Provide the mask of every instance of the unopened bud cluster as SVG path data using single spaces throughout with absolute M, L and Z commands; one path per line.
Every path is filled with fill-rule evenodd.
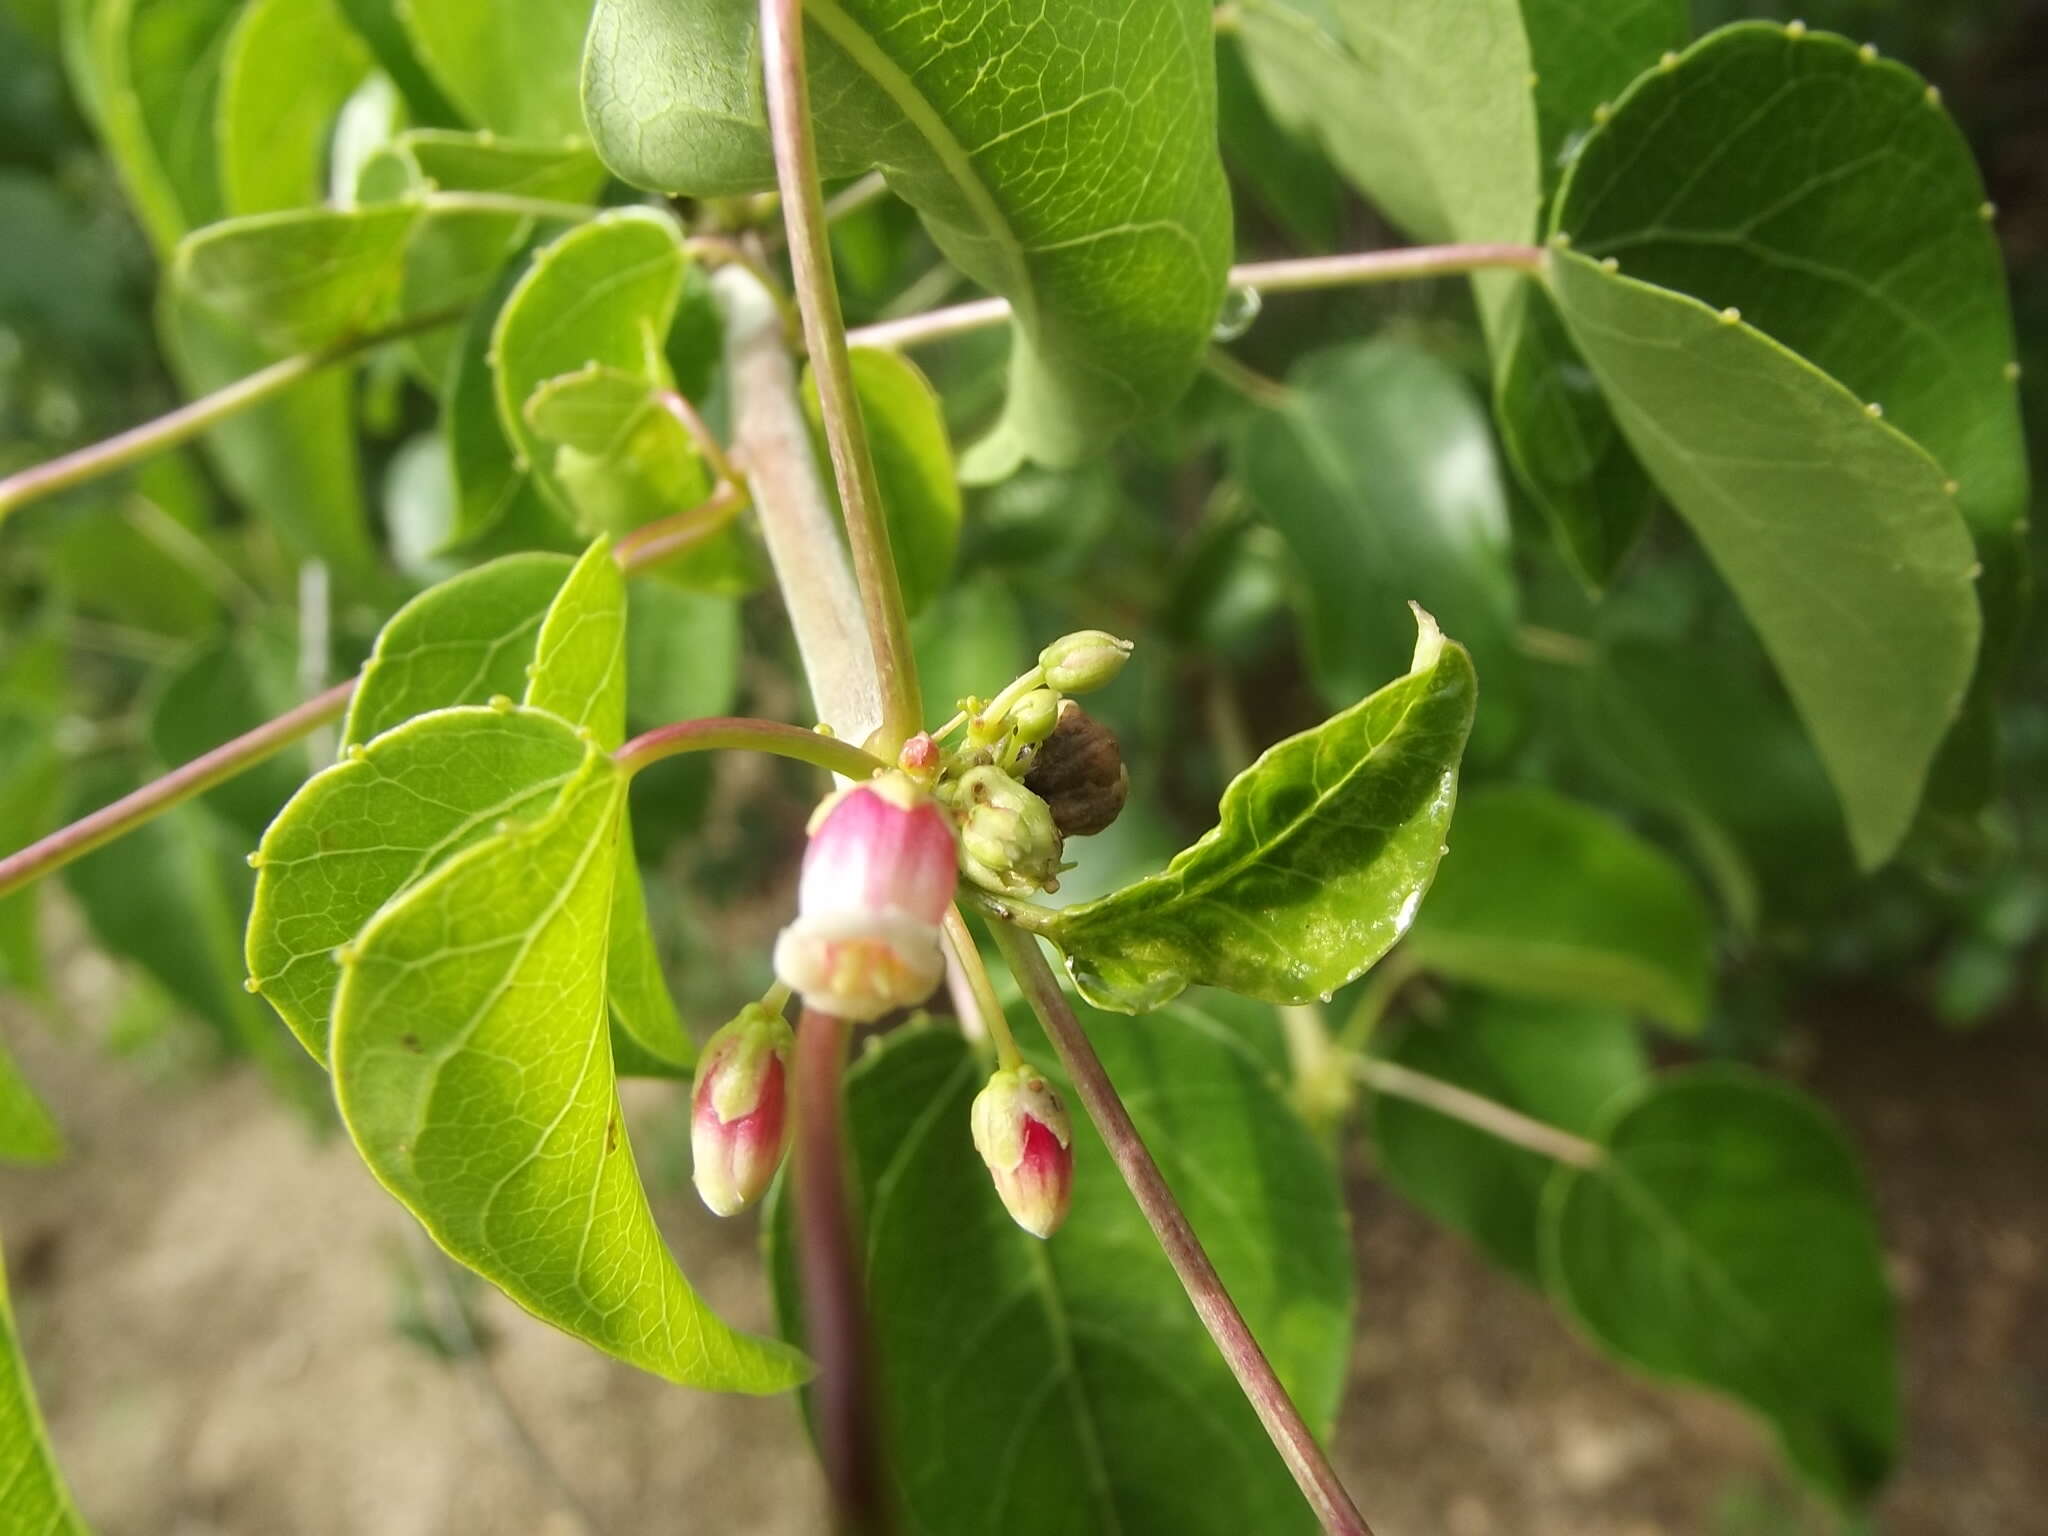
M 788 1142 L 787 1081 L 793 1034 L 780 1012 L 760 1004 L 751 1004 L 713 1036 L 700 1058 L 692 1096 L 693 1181 L 706 1205 L 717 1214 L 728 1217 L 754 1202 L 767 1188 L 783 1158 Z

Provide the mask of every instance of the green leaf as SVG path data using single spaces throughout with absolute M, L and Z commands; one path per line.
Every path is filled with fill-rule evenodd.
M 1598 1169 L 1560 1169 L 1546 1197 L 1544 1267 L 1553 1292 L 1610 1351 L 1655 1375 L 1694 1382 L 1734 1396 L 1772 1421 L 1794 1463 L 1822 1488 L 1842 1499 L 1863 1499 L 1883 1481 L 1897 1450 L 1899 1415 L 1894 1311 L 1873 1211 L 1852 1153 L 1837 1126 L 1817 1105 L 1790 1087 L 1738 1069 L 1710 1067 L 1662 1078 L 1614 1109 L 1603 1127 L 1608 1156 Z
M 253 627 L 217 637 L 183 660 L 157 687 L 147 718 L 149 745 L 164 765 L 183 764 L 272 719 L 297 702 L 289 655 L 273 632 Z M 305 748 L 295 744 L 229 778 L 205 794 L 198 802 L 222 817 L 250 840 L 256 839 L 307 774 L 309 765 Z
M 589 729 L 597 746 L 608 753 L 623 744 L 626 712 L 626 593 L 624 577 L 612 555 L 609 539 L 597 539 L 571 570 L 550 605 L 536 641 L 525 705 L 552 712 L 580 729 Z
M 1859 859 L 1867 867 L 1882 863 L 1908 829 L 1930 761 L 1960 706 L 1975 658 L 1979 629 L 1969 534 L 1934 461 L 1887 422 L 1873 419 L 1849 391 L 1757 330 L 1688 296 L 1607 271 L 1585 256 L 1563 251 L 1550 264 L 1554 294 L 1631 443 L 1727 578 L 1794 698 L 1842 799 Z
M 1532 996 L 1610 1004 L 1637 1011 L 1676 1031 L 1692 1033 L 1702 1023 L 1710 994 L 1713 938 L 1705 906 L 1684 872 L 1665 855 L 1604 814 L 1536 786 L 1498 785 L 1469 792 L 1459 810 L 1456 843 L 1409 938 L 1415 959 L 1445 976 Z
M 1385 1054 L 1396 1064 L 1465 1089 L 1582 1138 L 1595 1134 L 1600 1112 L 1618 1093 L 1642 1083 L 1649 1069 L 1636 1030 L 1625 1011 L 1466 992 L 1455 997 L 1446 1017 L 1411 1023 Z M 1532 1286 L 1539 1286 L 1539 1215 L 1542 1193 L 1554 1166 L 1549 1159 L 1412 1100 L 1383 1093 L 1373 1099 L 1371 1118 L 1378 1170 L 1397 1192 L 1478 1245 L 1488 1257 Z
M 265 832 L 256 859 L 258 874 L 246 945 L 248 975 L 313 1057 L 326 1064 L 330 1016 L 340 976 L 333 956 L 390 900 L 509 819 L 531 819 L 551 807 L 584 761 L 586 747 L 563 721 L 533 710 L 461 707 L 437 710 L 389 730 L 310 780 Z
M 47 1536 L 89 1536 L 89 1530 L 74 1505 L 53 1457 L 21 1350 L 19 1334 L 6 1289 L 4 1268 L 0 1268 L 0 1489 L 7 1490 L 7 1511 L 12 1529 Z
M 1337 248 L 1345 191 L 1331 165 L 1310 141 L 1313 132 L 1292 116 L 1284 125 L 1262 98 L 1246 63 L 1241 40 L 1219 27 L 1217 43 L 1218 135 L 1222 154 L 1233 175 L 1233 188 L 1252 197 L 1295 242 L 1315 252 Z
M 1553 190 L 1579 150 L 1579 142 L 1598 115 L 1640 74 L 1658 64 L 1665 53 L 1685 46 L 1690 32 L 1687 0 L 1612 0 L 1591 11 L 1575 0 L 1519 0 L 1534 76 L 1530 83 L 1538 124 L 1541 172 L 1545 191 Z
M 1228 196 L 1216 147 L 1210 8 L 1199 0 L 1161 0 L 1114 19 L 1088 0 L 1065 0 L 1021 10 L 908 11 L 873 0 L 830 0 L 805 6 L 810 87 L 822 174 L 838 178 L 882 166 L 894 190 L 917 208 L 944 254 L 979 283 L 1010 298 L 1018 316 L 1009 401 L 997 430 L 969 456 L 979 479 L 997 478 L 1023 455 L 1067 464 L 1137 417 L 1172 401 L 1193 378 L 1220 305 L 1230 251 Z M 773 187 L 753 6 L 730 0 L 598 0 L 586 51 L 583 99 L 598 152 L 627 181 L 673 193 L 724 195 Z
M 573 565 L 565 556 L 535 553 L 505 557 L 452 578 L 412 599 L 387 621 L 363 670 L 343 728 L 343 745 L 360 745 L 418 714 L 456 704 L 483 704 L 494 696 L 523 697 L 541 624 Z
M 545 1320 L 630 1363 L 683 1384 L 740 1392 L 778 1392 L 802 1380 L 805 1362 L 786 1346 L 731 1330 L 697 1298 L 662 1244 L 624 1136 L 610 1053 L 604 976 L 626 780 L 607 755 L 592 744 L 549 812 L 468 847 L 382 909 L 344 953 L 330 1046 L 342 1115 L 366 1161 L 444 1248 Z
M 241 8 L 240 0 L 195 0 L 150 4 L 135 0 L 74 0 L 65 7 L 66 55 L 75 90 L 97 124 L 131 201 L 159 254 L 168 251 L 187 230 L 221 216 L 214 131 L 221 58 Z
M 1072 1215 L 1054 1240 L 1041 1243 L 1013 1225 L 969 1146 L 969 1106 L 988 1069 L 950 1030 L 899 1031 L 862 1058 L 848 1077 L 848 1117 L 869 1245 L 868 1279 L 890 1456 L 910 1532 L 949 1536 L 1051 1536 L 1080 1530 L 1279 1534 L 1314 1529 L 1313 1521 L 1192 1310 L 1091 1125 L 1075 1105 Z M 1310 1424 L 1328 1429 L 1344 1382 L 1353 1283 L 1341 1201 L 1332 1171 L 1265 1071 L 1223 1028 L 1177 1008 L 1153 1021 L 1095 1021 L 1104 1063 L 1244 1316 Z M 769 1241 L 784 1329 L 799 1326 L 789 1201 L 779 1197 Z M 944 1227 L 943 1262 L 934 1262 L 932 1233 Z
M 0 779 L 0 846 L 10 850 L 24 848 L 56 824 L 62 802 L 65 761 L 54 738 L 53 717 L 39 709 L 18 711 L 10 706 L 16 701 L 0 699 L 0 759 L 9 765 L 4 779 Z M 33 882 L 0 899 L 0 987 L 42 993 L 46 979 L 38 926 L 38 883 Z M 23 651 L 36 642 L 16 639 Z
M 168 283 L 281 354 L 309 351 L 371 328 L 388 317 L 402 273 L 403 252 L 421 216 L 412 204 L 385 204 L 353 209 L 299 209 L 235 219 L 199 231 L 179 244 Z
M 571 522 L 580 516 L 577 495 L 558 473 L 558 453 L 543 441 L 524 410 L 529 399 L 544 383 L 595 364 L 639 377 L 655 388 L 667 383 L 661 351 L 678 304 L 688 259 L 675 220 L 651 209 L 631 208 L 608 212 L 563 234 L 537 254 L 499 311 L 492 337 L 494 393 L 502 429 L 545 497 Z M 663 509 L 681 510 L 687 501 Z
M 1837 37 L 1754 22 L 1722 29 L 1636 82 L 1583 145 L 1559 194 L 1553 225 L 1592 260 L 1614 256 L 1628 276 L 1720 307 L 1737 306 L 1745 322 L 1834 379 L 1860 401 L 1881 402 L 1885 420 L 1914 440 L 1959 484 L 1956 500 L 1974 529 L 2007 531 L 2022 512 L 2028 488 L 2015 381 L 2006 371 L 2015 354 L 1999 249 L 1983 212 L 1984 189 L 1966 141 L 1921 76 Z
M 1302 1003 L 1356 979 L 1406 932 L 1437 868 L 1455 799 L 1458 766 L 1473 718 L 1476 684 L 1469 655 L 1417 610 L 1421 629 L 1411 671 L 1323 724 L 1274 745 L 1224 790 L 1217 825 L 1160 872 L 1101 899 L 1062 910 L 1042 926 L 1063 951 L 1081 993 L 1097 1006 L 1130 1013 L 1157 1007 L 1191 984 L 1211 985 L 1277 1003 Z
M 946 586 L 958 544 L 963 508 L 951 447 L 938 397 L 924 374 L 901 354 L 869 348 L 853 348 L 849 356 L 856 398 L 870 445 L 894 562 L 907 612 L 917 614 Z M 815 376 L 807 365 L 801 386 L 815 447 L 823 460 L 827 450 Z M 829 471 L 823 477 L 836 496 L 836 485 Z
M 463 324 L 446 374 L 442 427 L 447 439 L 456 491 L 456 519 L 449 546 L 500 553 L 533 548 L 567 548 L 571 536 L 540 495 L 523 463 L 517 462 L 499 419 L 491 360 L 491 340 L 504 295 L 516 279 L 508 269 Z
M 585 127 L 578 97 L 578 71 L 592 0 L 525 0 L 517 6 L 479 5 L 470 0 L 397 0 L 397 7 L 420 58 L 436 82 L 477 127 L 508 135 L 559 140 L 582 136 Z
M 647 577 L 630 582 L 627 639 L 628 719 L 644 727 L 730 713 L 737 693 L 741 645 L 740 610 L 733 600 L 686 592 Z
M 1413 644 L 1403 601 L 1416 600 L 1468 646 L 1490 690 L 1479 734 L 1498 744 L 1512 725 L 1516 594 L 1510 565 L 1507 505 L 1485 413 L 1459 375 L 1432 355 L 1400 342 L 1379 340 L 1312 353 L 1289 371 L 1286 404 L 1253 416 L 1237 448 L 1237 471 L 1258 513 L 1288 540 L 1311 597 L 1310 649 L 1320 693 L 1331 701 L 1354 700 L 1403 664 Z
M 65 1153 L 64 1139 L 57 1125 L 36 1095 L 3 1042 L 0 1042 L 0 1162 L 31 1167 L 58 1161 Z M 5 1428 L 0 1426 L 0 1474 L 4 1474 L 7 1457 Z
M 229 36 L 223 63 L 217 112 L 218 166 L 225 213 L 244 215 L 287 209 L 322 200 L 327 190 L 323 175 L 335 116 L 370 68 L 370 57 L 334 0 L 251 0 Z
M 378 67 L 398 88 L 414 122 L 438 127 L 455 125 L 458 114 L 425 73 L 397 13 L 399 0 L 339 0 L 340 7 L 355 31 L 374 56 Z

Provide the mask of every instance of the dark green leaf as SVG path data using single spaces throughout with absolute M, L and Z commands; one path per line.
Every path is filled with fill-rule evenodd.
M 1061 1536 L 1079 1529 L 1277 1535 L 1314 1527 L 1297 1493 L 1203 1331 L 1096 1135 L 1076 1106 L 1074 1200 L 1067 1224 L 1044 1244 L 1013 1225 L 969 1146 L 968 1107 L 988 1068 L 949 1030 L 899 1032 L 858 1064 L 849 1078 L 848 1112 L 867 1225 L 870 1289 L 891 1458 L 911 1531 L 936 1536 Z M 1221 1028 L 1177 1007 L 1153 1021 L 1095 1021 L 1104 1062 L 1235 1300 L 1311 1425 L 1328 1427 L 1343 1383 L 1352 1283 L 1341 1203 L 1331 1170 L 1262 1067 Z M 798 1326 L 788 1200 L 779 1200 L 772 1256 L 784 1328 Z
M 342 1115 L 366 1161 L 446 1249 L 542 1318 L 626 1361 L 683 1384 L 741 1392 L 774 1392 L 795 1385 L 806 1373 L 801 1357 L 782 1345 L 731 1330 L 698 1299 L 661 1243 L 623 1131 L 610 1054 L 604 959 L 614 894 L 625 778 L 601 749 L 583 745 L 582 761 L 545 815 L 494 833 L 455 856 L 383 908 L 345 950 L 330 1045 Z
M 1960 706 L 1975 657 L 1979 627 L 1969 535 L 1936 463 L 1890 424 L 1872 418 L 1847 389 L 1747 324 L 1687 296 L 1606 271 L 1587 257 L 1565 251 L 1552 257 L 1552 291 L 1634 447 L 1728 580 L 1787 684 L 1841 795 L 1859 858 L 1867 867 L 1884 861 L 1908 829 L 1929 762 Z
M 56 825 L 63 796 L 64 759 L 57 748 L 49 717 L 4 708 L 8 700 L 0 704 L 0 761 L 7 763 L 7 773 L 0 780 L 0 848 L 11 850 L 23 848 Z M 38 884 L 32 883 L 0 899 L 0 987 L 41 993 L 45 979 L 38 920 Z
M 8 1491 L 7 1513 L 13 1529 L 45 1536 L 89 1536 L 89 1529 L 77 1511 L 53 1458 L 20 1345 L 19 1334 L 6 1289 L 4 1269 L 0 1269 L 0 1487 Z
M 685 592 L 646 577 L 631 582 L 628 609 L 628 718 L 643 727 L 729 713 L 737 691 L 741 643 L 739 607 L 733 600 Z
M 1707 912 L 1685 873 L 1665 855 L 1604 814 L 1538 787 L 1501 785 L 1468 792 L 1459 812 L 1453 848 L 1409 940 L 1414 954 L 1424 965 L 1447 976 L 1528 995 L 1613 1005 L 1644 1013 L 1673 1030 L 1692 1032 L 1703 1022 L 1710 991 L 1712 944 Z
M 1259 514 L 1286 537 L 1311 595 L 1310 649 L 1320 691 L 1328 701 L 1353 701 L 1403 664 L 1413 643 L 1403 601 L 1417 600 L 1468 646 L 1490 692 L 1476 732 L 1498 745 L 1513 726 L 1515 590 L 1509 563 L 1507 505 L 1485 413 L 1461 378 L 1437 358 L 1401 342 L 1380 340 L 1312 353 L 1289 372 L 1286 404 L 1253 417 L 1239 445 L 1237 470 Z
M 1644 1053 L 1627 1013 L 1599 1007 L 1469 993 L 1457 996 L 1446 1017 L 1411 1023 L 1386 1052 L 1389 1061 L 1467 1090 L 1581 1138 L 1594 1134 L 1601 1109 L 1617 1094 L 1640 1083 L 1648 1073 Z M 1373 1101 L 1371 1117 L 1378 1170 L 1399 1193 L 1477 1244 L 1489 1257 L 1531 1285 L 1539 1286 L 1539 1213 L 1542 1191 L 1555 1165 L 1547 1158 L 1406 1098 L 1381 1093 Z
M 374 56 L 379 68 L 397 86 L 414 121 L 437 128 L 456 124 L 457 113 L 423 69 L 397 12 L 402 0 L 339 0 L 340 9 Z
M 936 394 L 922 372 L 901 354 L 857 347 L 849 353 L 855 392 L 870 445 L 896 570 L 908 613 L 916 615 L 943 589 L 950 574 L 959 539 L 963 505 L 949 438 Z M 815 377 L 807 367 L 802 386 L 815 444 L 822 458 L 826 449 Z
M 149 744 L 164 765 L 183 764 L 286 711 L 296 700 L 290 652 L 273 633 L 248 628 L 212 640 L 183 661 L 160 682 L 148 716 Z M 201 802 L 253 842 L 309 772 L 305 748 L 296 744 L 230 778 L 206 794 Z
M 1356 979 L 1406 932 L 1437 868 L 1455 799 L 1458 767 L 1473 715 L 1476 686 L 1469 655 L 1419 612 L 1421 628 L 1411 671 L 1322 725 L 1273 746 L 1224 790 L 1217 826 L 1158 873 L 1096 901 L 1062 910 L 1043 929 L 1064 951 L 1076 982 L 1095 1005 L 1129 1013 L 1157 1007 L 1190 985 L 1207 984 L 1278 1003 L 1301 1003 Z
M 1829 1116 L 1793 1088 L 1734 1068 L 1703 1068 L 1659 1080 L 1614 1109 L 1604 1124 L 1608 1158 L 1594 1170 L 1560 1169 L 1546 1197 L 1544 1264 L 1550 1288 L 1592 1334 L 1618 1356 L 1654 1374 L 1697 1383 L 1735 1396 L 1771 1420 L 1795 1465 L 1840 1499 L 1863 1499 L 1883 1481 L 1895 1455 L 1899 1431 L 1893 1307 L 1873 1212 L 1850 1148 Z
M 919 210 L 943 252 L 978 282 L 1011 298 L 1019 317 L 1009 405 L 993 437 L 976 447 L 977 479 L 993 479 L 1023 455 L 1069 463 L 1127 422 L 1174 399 L 1193 377 L 1221 301 L 1230 244 L 1227 193 L 1216 148 L 1210 8 L 1200 0 L 1164 0 L 1113 18 L 1088 0 L 1058 0 L 1035 9 L 910 12 L 871 0 L 806 5 L 809 80 L 823 174 L 836 178 L 883 166 L 893 188 Z M 754 7 L 734 0 L 599 0 L 585 58 L 584 95 L 593 136 L 608 165 L 634 184 L 701 196 L 772 188 Z

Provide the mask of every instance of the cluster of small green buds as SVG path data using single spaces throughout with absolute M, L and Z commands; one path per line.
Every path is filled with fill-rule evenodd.
M 693 1086 L 691 1133 L 694 1183 L 705 1204 L 717 1215 L 730 1217 L 764 1194 L 786 1152 L 791 1126 L 786 1112 L 788 1067 L 794 1032 L 779 1011 L 754 1002 L 719 1030 L 703 1050 Z
M 1026 693 L 1011 706 L 1007 715 L 1008 724 L 1020 746 L 1030 746 L 1042 741 L 1051 734 L 1058 721 L 1062 701 L 1058 692 L 1051 688 L 1040 687 Z
M 964 874 L 976 884 L 991 892 L 1021 897 L 1055 889 L 1064 844 L 1046 802 L 1000 767 L 984 765 L 969 769 L 941 792 L 957 818 Z
M 1065 1107 L 1050 1083 L 1028 1064 L 995 1072 L 972 1105 L 971 1124 L 974 1145 L 990 1171 L 996 1189 L 1011 1217 L 1024 1229 L 1041 1238 L 1049 1237 L 1064 1221 L 1069 1207 L 1073 1169 L 1072 1129 Z
M 1121 671 L 1134 648 L 1131 642 L 1100 630 L 1085 630 L 1062 636 L 1041 650 L 1039 660 L 1047 687 L 1063 693 L 1083 693 L 1106 687 Z

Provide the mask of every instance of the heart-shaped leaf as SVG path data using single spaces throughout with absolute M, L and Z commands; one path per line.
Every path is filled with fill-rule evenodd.
M 366 1162 L 448 1251 L 539 1316 L 620 1358 L 683 1384 L 740 1392 L 782 1391 L 804 1376 L 802 1358 L 780 1344 L 733 1331 L 697 1298 L 661 1243 L 622 1128 L 611 1056 L 605 976 L 626 780 L 607 754 L 550 717 L 536 713 L 581 759 L 545 814 L 494 832 L 450 859 L 387 905 L 343 952 L 329 1049 L 342 1115 Z M 419 723 L 459 733 L 465 712 L 450 712 Z
M 1008 407 L 993 436 L 975 448 L 976 478 L 998 478 L 1023 455 L 1069 463 L 1127 422 L 1174 399 L 1193 378 L 1221 301 L 1230 249 L 1228 198 L 1215 142 L 1212 22 L 1203 0 L 1155 0 L 1113 17 L 1088 0 L 1058 0 L 1033 8 L 909 12 L 872 0 L 829 0 L 804 6 L 810 89 L 822 173 L 835 178 L 881 166 L 896 191 L 917 208 L 946 256 L 977 281 L 1011 300 L 1018 319 Z M 600 155 L 626 181 L 668 192 L 707 196 L 766 190 L 776 184 L 766 129 L 755 6 L 735 0 L 600 0 L 591 24 L 584 73 L 585 112 Z
M 1225 789 L 1216 826 L 1163 870 L 1098 900 L 1061 910 L 1041 928 L 1060 947 L 1084 996 L 1097 1006 L 1131 1013 L 1157 1007 L 1191 985 L 1209 985 L 1278 1003 L 1303 1003 L 1356 979 L 1407 931 L 1437 868 L 1455 801 L 1458 767 L 1473 717 L 1477 687 L 1470 658 L 1417 609 L 1421 630 L 1411 671 L 1323 724 L 1273 746 Z
M 910 1531 L 954 1536 L 1060 1536 L 1078 1529 L 1225 1534 L 1309 1531 L 1315 1525 L 1192 1310 L 1091 1125 L 1075 1110 L 1073 1208 L 1059 1234 L 1044 1243 L 1014 1226 L 969 1145 L 969 1107 L 989 1068 L 952 1031 L 916 1030 L 894 1034 L 852 1068 L 847 1113 L 866 1222 L 871 1317 L 875 1318 L 889 1454 Z M 1175 1007 L 1144 1021 L 1095 1020 L 1102 1059 L 1235 1301 L 1309 1423 L 1328 1428 L 1343 1382 L 1353 1283 L 1340 1196 L 1331 1169 L 1267 1072 L 1219 1025 Z M 784 1329 L 801 1328 L 788 1200 L 778 1199 L 770 1254 Z
M 1897 1450 L 1899 1414 L 1894 1311 L 1873 1211 L 1852 1154 L 1837 1126 L 1817 1105 L 1790 1087 L 1739 1069 L 1708 1067 L 1659 1079 L 1611 1110 L 1601 1131 L 1606 1157 L 1593 1169 L 1559 1168 L 1545 1199 L 1544 1267 L 1550 1289 L 1607 1349 L 1653 1374 L 1690 1381 L 1733 1395 L 1771 1420 L 1794 1464 L 1823 1488 L 1844 1500 L 1866 1497 L 1883 1481 Z

